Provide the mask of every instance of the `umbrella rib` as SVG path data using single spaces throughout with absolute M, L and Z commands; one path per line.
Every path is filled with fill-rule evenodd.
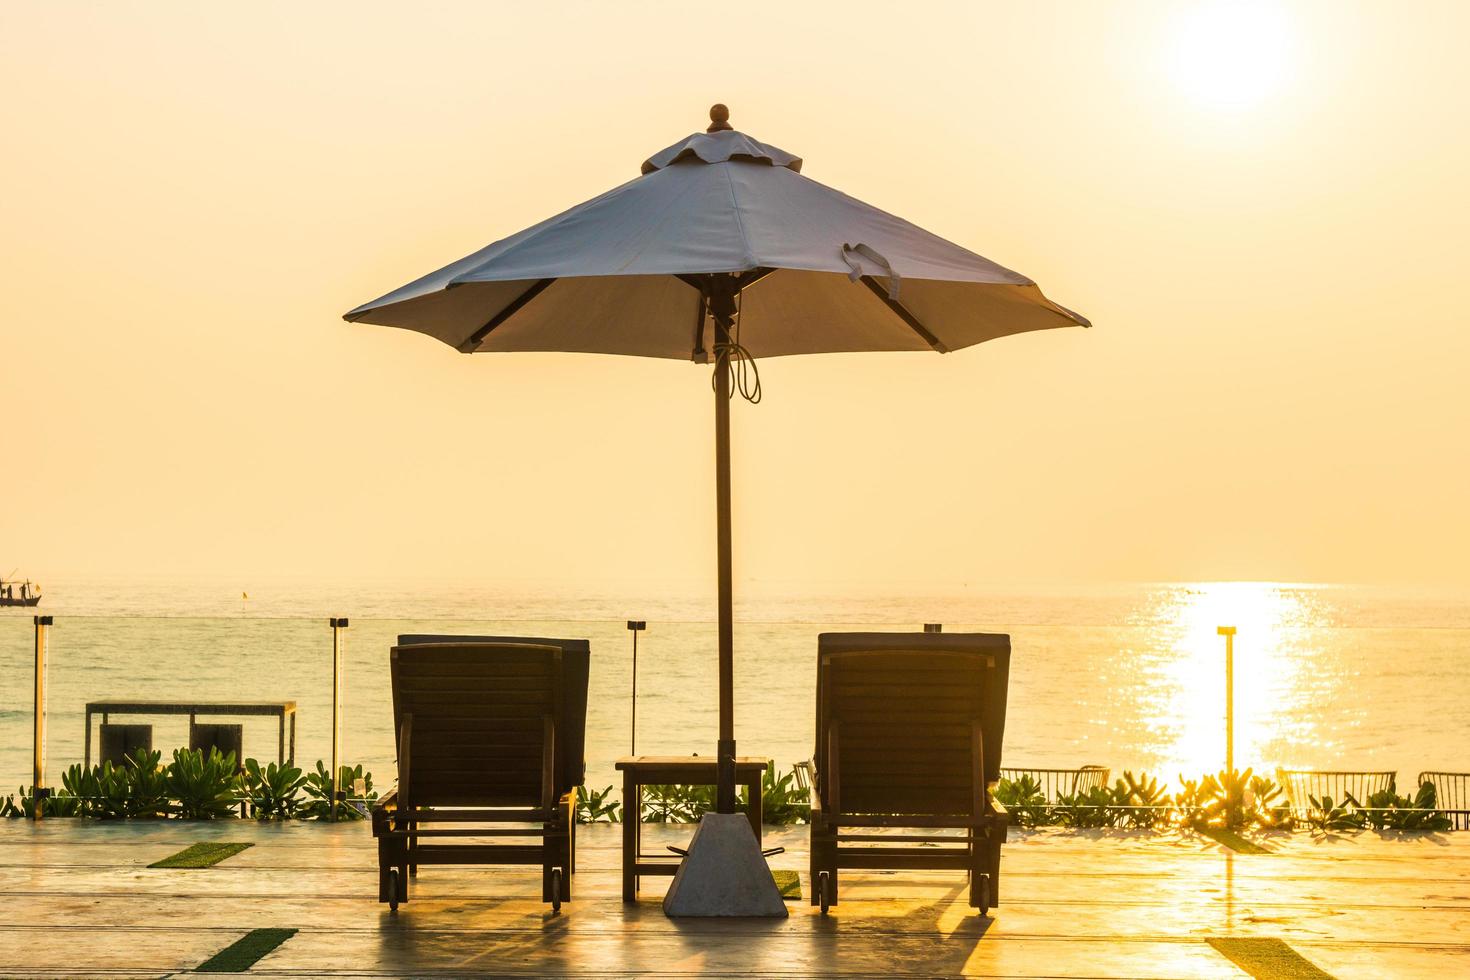
M 458 348 L 461 353 L 473 353 L 487 335 L 515 314 L 554 282 L 556 278 L 545 278 L 538 281 L 518 296 L 466 339 Z
M 757 283 L 777 270 L 770 267 L 758 267 L 740 275 L 737 285 L 737 290 L 743 290 Z
M 742 290 L 751 286 L 778 270 L 771 267 L 761 266 L 738 274 L 736 289 Z M 675 277 L 699 291 L 703 291 L 710 274 L 675 273 Z
M 949 349 L 916 318 L 902 303 L 890 297 L 886 288 L 882 286 L 871 276 L 865 275 L 860 279 L 869 289 L 879 299 L 934 350 L 940 353 L 948 353 Z
M 696 363 L 704 363 L 706 359 L 706 352 L 703 345 L 706 311 L 706 293 L 711 275 L 703 275 L 679 273 L 674 276 L 699 291 L 700 296 L 691 354 L 691 360 Z M 738 292 L 753 285 L 775 272 L 775 268 L 763 266 L 738 274 L 735 287 Z

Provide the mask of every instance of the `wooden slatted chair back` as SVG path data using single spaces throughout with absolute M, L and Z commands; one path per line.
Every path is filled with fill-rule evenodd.
M 399 761 L 400 790 L 409 806 L 539 807 L 545 800 L 547 742 L 563 729 L 562 651 L 554 646 L 502 643 L 439 643 L 393 647 L 390 660 Z M 407 742 L 407 758 L 401 749 Z
M 824 634 L 819 642 L 817 770 L 821 795 L 836 813 L 854 816 L 947 816 L 975 814 L 986 781 L 998 780 L 1009 638 L 991 634 Z
M 585 783 L 585 728 L 590 670 L 590 642 L 586 639 L 528 637 L 496 635 L 402 634 L 396 639 L 399 646 L 447 643 L 483 643 L 552 646 L 562 650 L 563 707 L 562 724 L 556 731 L 557 780 L 555 791 L 558 797 Z

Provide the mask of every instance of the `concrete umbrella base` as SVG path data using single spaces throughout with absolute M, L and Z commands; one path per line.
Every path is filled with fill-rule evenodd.
M 786 917 L 788 912 L 746 816 L 739 814 L 708 813 L 704 816 L 662 904 L 666 915 L 673 917 Z

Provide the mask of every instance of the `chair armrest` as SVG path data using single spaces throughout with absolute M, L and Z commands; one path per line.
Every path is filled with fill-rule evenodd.
M 989 785 L 985 778 L 985 761 L 983 727 L 979 718 L 972 720 L 971 741 L 972 760 L 971 758 L 972 812 L 976 818 L 991 812 L 990 807 L 993 801 Z
M 567 827 L 577 823 L 577 808 L 579 800 L 579 790 L 576 786 L 561 795 L 553 812 L 552 821 L 555 825 L 560 825 L 564 822 Z
M 817 773 L 814 759 L 796 762 L 793 767 L 799 787 L 807 791 L 809 799 L 809 806 L 812 813 L 820 813 L 822 809 L 821 799 L 817 786 Z
M 398 773 L 397 793 L 404 801 L 405 806 L 409 805 L 410 795 L 410 768 L 413 713 L 405 713 L 400 721 L 396 760 Z
M 396 785 L 377 799 L 372 808 L 371 813 L 372 826 L 375 837 L 383 832 L 390 829 L 392 820 L 399 808 L 398 789 Z
M 826 781 L 827 798 L 824 813 L 828 808 L 834 816 L 840 811 L 839 761 L 840 757 L 840 721 L 834 720 L 829 723 L 827 734 L 827 771 L 825 775 Z
M 543 744 L 542 789 L 541 798 L 543 811 L 549 814 L 556 812 L 558 798 L 555 792 L 555 752 L 556 732 L 555 717 L 546 713 L 543 717 Z

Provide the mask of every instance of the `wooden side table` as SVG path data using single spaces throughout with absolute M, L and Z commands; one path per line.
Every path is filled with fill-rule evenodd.
M 675 876 L 682 859 L 676 855 L 641 854 L 641 811 L 643 786 L 651 784 L 695 785 L 714 785 L 717 780 L 716 757 L 680 756 L 640 756 L 619 758 L 614 767 L 623 773 L 623 854 L 622 865 L 623 901 L 635 901 L 642 875 Z M 767 761 L 759 758 L 737 757 L 736 762 L 736 784 L 747 787 L 747 813 L 758 844 L 761 840 L 762 782 Z

